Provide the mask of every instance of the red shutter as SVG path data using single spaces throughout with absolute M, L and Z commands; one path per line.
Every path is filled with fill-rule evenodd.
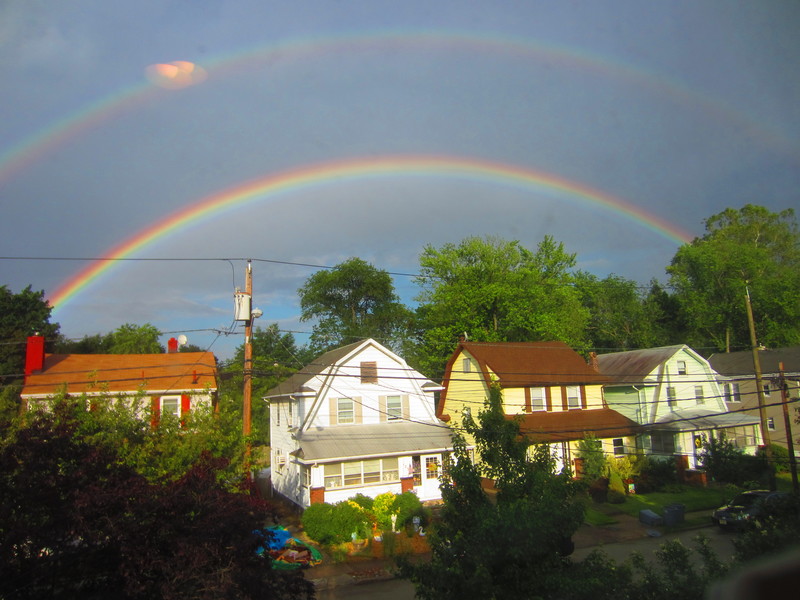
M 152 396 L 151 399 L 151 413 L 152 411 L 151 420 L 151 427 L 155 428 L 158 426 L 160 418 L 160 396 Z
M 524 412 L 528 413 L 532 412 L 532 404 L 530 387 L 525 386 L 524 391 L 524 409 L 523 407 Z
M 566 411 L 569 410 L 568 402 L 567 391 L 565 386 L 561 386 L 562 408 L 562 410 Z
M 585 385 L 580 385 L 581 405 L 582 409 L 587 409 L 586 389 Z
M 181 425 L 185 427 L 185 417 L 189 415 L 191 405 L 190 400 L 190 396 L 184 393 L 181 397 Z

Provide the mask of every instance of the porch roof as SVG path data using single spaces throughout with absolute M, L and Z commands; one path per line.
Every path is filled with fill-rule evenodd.
M 424 423 L 420 422 L 390 422 L 378 424 L 342 426 L 323 428 L 312 428 L 296 434 L 296 440 L 299 448 L 295 453 L 298 459 L 305 463 L 314 462 L 329 462 L 335 460 L 353 460 L 373 457 L 432 452 L 440 452 L 452 449 L 451 429 L 443 423 L 439 422 Z
M 760 425 L 760 418 L 741 412 L 714 412 L 707 409 L 688 409 L 684 410 L 671 411 L 649 426 L 650 429 L 666 429 L 678 431 L 686 431 L 718 429 L 754 425 Z

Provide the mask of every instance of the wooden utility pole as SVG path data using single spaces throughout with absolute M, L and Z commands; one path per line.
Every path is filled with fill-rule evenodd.
M 252 382 L 252 328 L 253 316 L 251 303 L 250 308 L 251 311 L 245 323 L 244 358 L 243 383 L 243 436 L 247 439 L 251 432 L 251 404 Z M 248 259 L 246 272 L 245 293 L 252 300 L 252 272 L 251 261 Z M 249 441 L 246 441 L 245 452 L 245 470 L 249 475 L 250 465 L 250 454 L 251 450 Z
M 794 451 L 790 417 L 789 413 L 788 404 L 787 384 L 785 379 L 783 362 L 779 362 L 779 367 L 780 381 L 781 399 L 787 439 L 787 447 L 789 454 L 790 467 L 793 487 L 793 491 L 796 495 L 800 493 L 800 487 L 798 484 L 798 479 L 796 459 Z
M 767 422 L 766 410 L 760 359 L 758 352 L 758 347 L 750 296 L 748 287 L 746 287 L 745 301 L 747 312 L 747 316 L 751 342 L 754 369 L 758 398 L 761 432 L 770 474 L 770 487 L 773 491 L 776 486 L 773 468 L 773 461 L 770 437 Z

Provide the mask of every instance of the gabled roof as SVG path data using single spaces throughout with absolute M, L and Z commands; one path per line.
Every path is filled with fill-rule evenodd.
M 303 391 L 312 391 L 311 389 L 303 390 L 306 384 L 351 353 L 366 341 L 363 340 L 328 351 L 317 357 L 311 362 L 305 365 L 300 372 L 294 374 L 290 377 L 268 391 L 265 397 L 273 397 L 299 393 Z
M 603 375 L 590 366 L 582 357 L 565 343 L 558 341 L 541 342 L 460 342 L 448 364 L 448 376 L 457 378 L 459 374 L 453 375 L 453 370 L 458 371 L 459 367 L 453 363 L 462 350 L 469 353 L 478 363 L 486 378 L 489 370 L 497 377 L 499 385 L 503 388 L 568 384 L 602 384 L 608 382 L 609 378 Z
M 701 408 L 692 408 L 672 411 L 662 416 L 653 424 L 648 427 L 652 429 L 666 429 L 680 431 L 689 431 L 736 427 L 761 424 L 759 418 L 745 413 L 741 411 L 717 412 Z
M 662 364 L 684 348 L 689 349 L 684 345 L 669 346 L 597 355 L 600 372 L 612 378 L 615 383 L 626 383 L 635 384 L 644 382 L 646 378 Z
M 180 352 L 178 353 L 125 355 L 121 354 L 51 354 L 45 355 L 43 368 L 28 375 L 22 391 L 22 397 L 50 396 L 65 388 L 69 394 L 112 392 L 135 392 L 141 390 L 164 393 L 199 392 L 208 388 L 213 391 L 217 389 L 216 370 L 216 361 L 212 352 Z
M 722 375 L 733 377 L 738 376 L 754 376 L 753 355 L 751 350 L 737 352 L 714 354 L 708 359 L 713 368 Z M 786 348 L 758 350 L 759 361 L 762 373 L 779 373 L 779 364 L 783 362 L 785 373 L 800 373 L 800 346 Z
M 529 440 L 535 443 L 550 443 L 564 441 L 572 441 L 584 439 L 587 434 L 592 434 L 599 439 L 629 436 L 642 432 L 643 428 L 635 422 L 614 410 L 607 408 L 602 409 L 528 413 L 522 418 L 520 430 Z M 509 420 L 516 416 L 508 416 Z

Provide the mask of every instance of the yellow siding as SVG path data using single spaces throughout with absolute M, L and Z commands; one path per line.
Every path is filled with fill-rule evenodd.
M 462 352 L 455 361 L 448 386 L 446 402 L 443 408 L 443 415 L 450 415 L 450 427 L 461 428 L 462 414 L 465 407 L 469 407 L 475 417 L 483 408 L 487 397 L 488 391 L 481 374 L 478 370 L 477 364 L 473 363 L 472 369 L 468 372 L 464 372 L 462 366 L 464 358 L 472 358 L 466 353 Z
M 585 388 L 586 395 L 587 409 L 599 409 L 603 408 L 603 385 L 587 385 Z
M 503 390 L 503 409 L 505 414 L 521 414 L 525 412 L 525 388 L 507 388 Z

